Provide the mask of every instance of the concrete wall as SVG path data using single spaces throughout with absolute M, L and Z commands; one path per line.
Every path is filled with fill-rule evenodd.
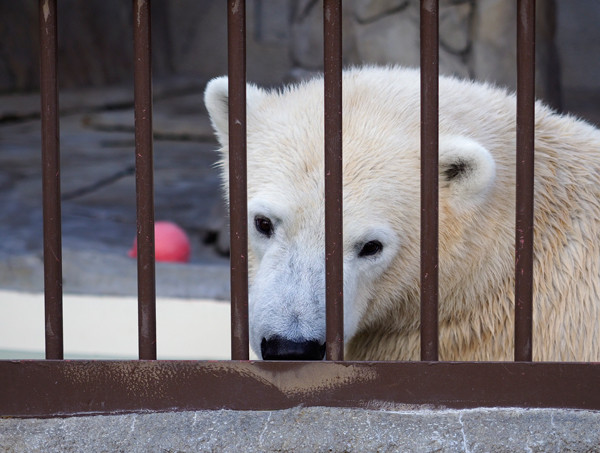
M 318 451 L 341 452 L 390 451 L 416 452 L 600 452 L 600 413 L 568 410 L 479 409 L 458 411 L 442 410 L 381 411 L 358 409 L 322 408 L 297 408 L 283 411 L 210 411 L 77 417 L 39 420 L 0 419 L 0 450 L 10 452 L 162 452 L 314 452 Z

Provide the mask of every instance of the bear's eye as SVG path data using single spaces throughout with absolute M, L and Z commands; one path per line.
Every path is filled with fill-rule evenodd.
M 372 256 L 377 254 L 380 253 L 383 248 L 383 246 L 380 241 L 375 240 L 374 241 L 370 241 L 364 244 L 358 255 L 359 257 L 363 257 Z
M 266 217 L 262 216 L 256 216 L 254 219 L 256 230 L 264 236 L 269 237 L 273 234 L 273 225 L 270 219 Z

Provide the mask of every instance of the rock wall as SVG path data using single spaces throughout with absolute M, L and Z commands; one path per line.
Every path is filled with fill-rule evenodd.
M 516 2 L 504 0 L 441 0 L 439 13 L 440 59 L 440 73 L 492 82 L 512 88 L 516 88 Z M 356 0 L 344 3 L 344 64 L 355 65 L 367 63 L 380 64 L 394 63 L 415 67 L 419 67 L 419 14 L 420 2 L 416 0 Z M 322 12 L 321 1 L 304 0 L 296 3 L 292 20 L 291 56 L 297 73 L 307 69 L 318 70 L 322 69 Z M 537 95 L 558 107 L 560 100 L 557 65 L 558 59 L 554 41 L 555 6 L 554 0 L 538 2 L 537 19 Z
M 132 78 L 131 8 L 129 3 L 118 0 L 60 0 L 59 5 L 59 70 L 61 85 L 65 87 L 99 85 L 130 82 Z M 515 38 L 516 2 L 509 0 L 440 0 L 440 68 L 442 73 L 486 80 L 511 87 L 515 87 Z M 248 29 L 248 78 L 262 84 L 277 84 L 284 80 L 296 79 L 322 69 L 322 2 L 317 0 L 248 0 L 247 5 Z M 223 0 L 184 1 L 153 0 L 153 70 L 156 77 L 180 74 L 206 78 L 225 73 L 227 69 L 226 9 Z M 344 60 L 346 65 L 395 63 L 410 66 L 419 66 L 419 0 L 351 0 L 343 2 Z M 20 2 L 0 2 L 0 38 L 4 45 L 0 49 L 0 91 L 31 90 L 37 86 L 38 68 L 37 0 L 24 0 Z M 554 32 L 555 13 L 554 0 L 538 1 L 538 95 L 557 103 L 560 98 Z

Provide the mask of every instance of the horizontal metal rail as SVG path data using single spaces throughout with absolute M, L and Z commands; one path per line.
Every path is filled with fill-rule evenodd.
M 218 362 L 158 361 L 0 361 L 0 415 L 22 417 L 58 416 L 78 414 L 103 414 L 128 412 L 217 409 L 252 410 L 273 410 L 301 406 L 357 407 L 377 407 L 381 404 L 416 405 L 443 408 L 510 407 L 600 409 L 600 393 L 596 390 L 600 377 L 600 364 L 447 362 L 269 362 L 226 361 Z

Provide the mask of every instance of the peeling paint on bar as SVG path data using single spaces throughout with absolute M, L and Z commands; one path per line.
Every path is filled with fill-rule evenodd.
M 301 406 L 384 408 L 388 409 L 421 407 L 440 408 L 507 407 L 600 409 L 600 393 L 596 390 L 600 378 L 599 364 L 452 362 L 308 362 L 268 361 L 262 362 L 232 361 L 0 361 L 0 386 L 5 392 L 0 402 L 0 416 L 37 417 L 158 411 L 180 411 L 218 409 L 245 410 L 275 410 Z
M 534 192 L 534 150 L 535 114 L 535 0 L 519 0 L 517 6 L 517 136 L 516 151 L 517 155 L 516 182 L 515 270 L 515 353 L 514 357 L 516 361 L 532 361 L 532 326 L 533 270 Z

